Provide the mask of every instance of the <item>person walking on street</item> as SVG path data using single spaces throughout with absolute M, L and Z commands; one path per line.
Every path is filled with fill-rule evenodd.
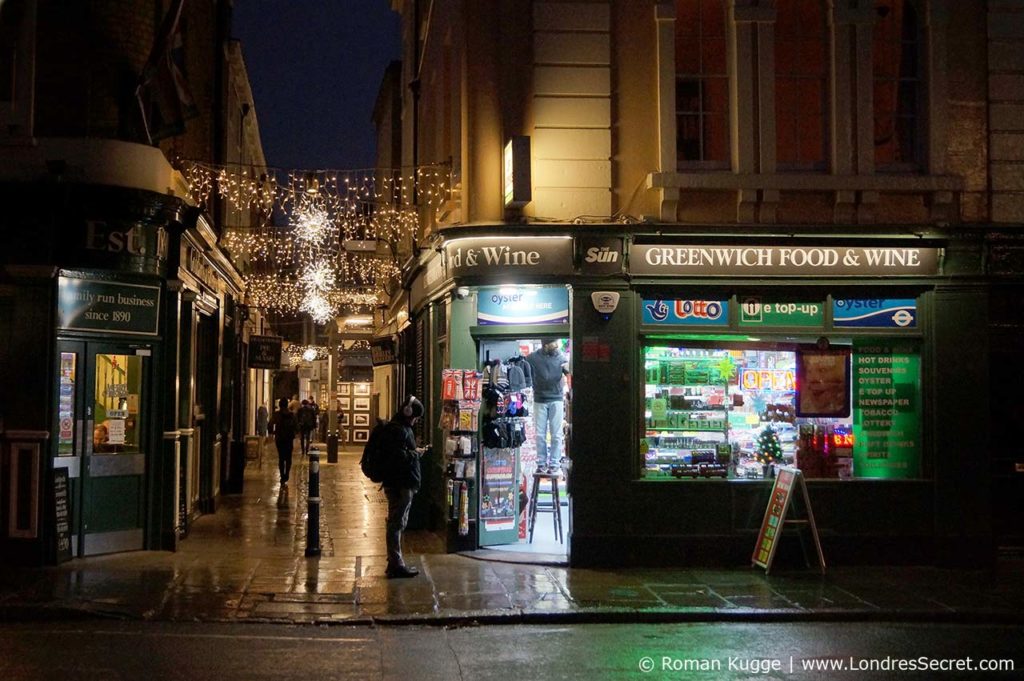
M 303 400 L 297 414 L 298 423 L 300 434 L 300 441 L 301 451 L 303 456 L 307 455 L 312 438 L 312 434 L 316 428 L 316 424 L 317 418 L 315 409 L 307 400 Z
M 559 341 L 555 338 L 542 339 L 542 348 L 528 356 L 527 360 L 532 370 L 534 389 L 534 414 L 536 433 L 537 473 L 556 473 L 560 467 L 563 432 L 565 376 L 570 374 L 567 366 L 568 360 L 559 348 Z M 546 439 L 550 432 L 550 446 Z
M 275 438 L 275 444 L 278 452 L 280 477 L 282 487 L 287 485 L 289 478 L 292 461 L 292 451 L 297 428 L 297 420 L 295 416 L 289 409 L 289 404 L 287 398 L 280 398 L 279 403 L 279 408 L 270 419 L 269 427 Z
M 421 484 L 420 458 L 429 449 L 416 447 L 413 427 L 424 412 L 423 404 L 414 396 L 410 395 L 403 402 L 381 435 L 380 451 L 387 462 L 387 469 L 382 483 L 388 503 L 388 513 L 386 527 L 386 540 L 388 561 L 386 573 L 387 578 L 407 578 L 417 576 L 418 568 L 407 566 L 402 555 L 401 542 L 402 534 L 406 527 L 413 498 Z

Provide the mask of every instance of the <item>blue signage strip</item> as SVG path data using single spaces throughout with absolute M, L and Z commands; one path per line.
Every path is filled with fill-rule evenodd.
M 569 303 L 568 290 L 563 287 L 539 288 L 517 287 L 481 288 L 478 293 L 477 308 L 477 324 L 482 325 L 562 324 L 569 323 Z
M 833 299 L 833 327 L 909 328 L 917 328 L 917 301 L 913 299 L 838 299 Z
M 728 300 L 664 300 L 643 300 L 642 320 L 644 324 L 685 325 L 714 326 L 725 326 L 729 324 Z

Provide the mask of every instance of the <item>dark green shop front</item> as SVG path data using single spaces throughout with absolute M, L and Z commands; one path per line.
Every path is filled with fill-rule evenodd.
M 595 231 L 572 235 L 572 262 L 530 272 L 528 265 L 492 266 L 485 272 L 466 272 L 463 262 L 435 264 L 433 291 L 425 291 L 419 311 L 444 322 L 436 360 L 469 354 L 475 345 L 467 292 L 494 285 L 567 286 L 571 292 L 569 335 L 572 347 L 572 513 L 568 552 L 571 565 L 748 564 L 769 495 L 771 469 L 758 460 L 758 438 L 768 424 L 783 435 L 784 462 L 804 468 L 827 559 L 833 563 L 985 564 L 993 556 L 988 467 L 987 290 L 975 244 L 897 239 L 714 239 Z M 516 251 L 545 253 L 525 236 L 504 239 Z M 614 313 L 598 311 L 595 300 L 613 292 L 618 298 Z M 454 234 L 441 250 L 450 257 L 453 244 L 467 243 Z

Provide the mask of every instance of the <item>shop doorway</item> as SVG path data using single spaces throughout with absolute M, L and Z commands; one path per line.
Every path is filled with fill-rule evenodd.
M 495 384 L 510 407 L 497 419 L 521 425 L 526 434 L 520 446 L 495 449 L 481 443 L 478 471 L 480 496 L 479 509 L 478 543 L 480 547 L 504 551 L 566 556 L 572 516 L 568 481 L 571 474 L 571 453 L 568 446 L 571 421 L 570 379 L 566 380 L 559 409 L 546 409 L 545 417 L 555 412 L 562 438 L 555 444 L 549 434 L 544 443 L 557 462 L 552 468 L 538 464 L 538 407 L 530 370 L 523 367 L 529 354 L 542 351 L 543 341 L 553 339 L 538 337 L 526 338 L 505 337 L 481 339 L 478 344 L 478 365 L 484 372 L 484 385 Z M 568 339 L 558 338 L 558 349 L 569 367 L 570 356 Z
M 148 392 L 150 384 L 150 350 L 132 348 L 124 344 L 78 341 L 60 341 L 58 345 L 57 398 L 54 467 L 68 467 L 72 493 L 72 553 L 81 556 L 142 549 L 144 545 L 145 478 L 151 418 Z

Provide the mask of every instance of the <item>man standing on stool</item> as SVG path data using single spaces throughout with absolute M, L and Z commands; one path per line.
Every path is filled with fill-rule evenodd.
M 430 448 L 417 448 L 413 428 L 424 413 L 424 405 L 415 397 L 410 395 L 403 402 L 398 411 L 382 432 L 381 452 L 387 457 L 388 465 L 383 481 L 384 490 L 388 503 L 388 513 L 386 525 L 386 542 L 388 562 L 386 572 L 387 578 L 407 578 L 417 576 L 418 568 L 406 566 L 402 555 L 401 536 L 407 524 L 412 501 L 421 484 L 420 458 Z
M 537 473 L 557 473 L 560 466 L 563 432 L 565 376 L 569 375 L 566 356 L 559 350 L 559 341 L 555 338 L 544 338 L 542 342 L 542 348 L 526 357 L 532 369 L 534 393 L 534 414 L 536 433 Z M 547 442 L 549 432 L 551 441 L 549 446 Z

